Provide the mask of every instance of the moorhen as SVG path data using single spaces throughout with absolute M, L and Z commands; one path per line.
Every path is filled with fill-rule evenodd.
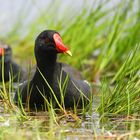
M 0 41 L 0 81 L 1 83 L 4 79 L 4 82 L 8 82 L 10 79 L 10 77 L 13 82 L 17 82 L 21 80 L 22 78 L 22 70 L 20 66 L 14 62 L 13 63 L 12 56 L 12 51 L 11 47 L 2 41 Z
M 53 105 L 53 107 L 57 108 L 61 105 L 66 108 L 75 108 L 73 107 L 81 108 L 89 103 L 90 103 L 90 96 L 91 98 L 90 88 L 89 84 L 83 80 L 75 78 L 75 77 L 71 71 L 74 69 L 69 66 L 69 65 L 58 62 L 57 61 L 57 54 L 60 53 L 71 55 L 71 53 L 69 50 L 63 43 L 59 33 L 53 30 L 46 30 L 42 32 L 41 32 L 36 39 L 35 43 L 35 47 L 34 51 L 37 64 L 36 67 L 36 71 L 32 79 L 27 81 L 22 84 L 16 92 L 14 97 L 15 103 L 19 106 L 23 105 L 25 108 L 27 107 L 32 110 L 37 109 L 42 110 L 46 109 L 45 107 L 47 103 L 49 103 Z

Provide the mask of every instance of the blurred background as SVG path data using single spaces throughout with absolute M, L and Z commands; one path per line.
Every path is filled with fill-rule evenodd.
M 92 8 L 96 8 L 100 2 L 103 2 L 103 0 L 87 0 L 89 1 L 83 0 L 76 0 L 78 1 L 70 0 L 66 0 L 68 1 L 62 0 L 47 0 L 49 1 L 43 0 L 38 1 L 36 0 L 30 0 L 32 1 L 24 0 L 13 0 L 12 2 L 9 0 L 4 0 L 0 6 L 1 19 L 0 20 L 0 32 L 4 34 L 1 35 L 4 36 L 7 32 L 11 31 L 13 26 L 19 22 L 20 24 L 20 30 L 22 30 L 26 31 L 30 23 L 31 23 L 37 18 L 41 16 L 42 16 L 42 20 L 44 16 L 44 22 L 46 22 L 46 28 L 49 21 L 49 19 L 46 19 L 46 15 L 51 15 L 52 13 L 52 18 L 54 18 L 53 22 L 55 24 L 60 20 L 64 18 L 67 20 L 71 21 L 72 18 L 77 15 L 81 13 L 84 8 L 90 9 Z M 109 8 L 116 4 L 120 2 L 120 0 L 112 0 L 106 4 L 106 8 Z M 40 26 L 42 25 L 37 25 Z
M 10 0 L 7 0 L 3 2 L 3 3 L 0 7 L 0 13 L 2 13 L 1 18 L 0 25 L 1 23 L 1 32 L 5 32 L 3 33 L 10 31 L 12 27 L 16 22 L 17 24 L 17 20 L 21 20 L 23 18 L 22 22 L 19 21 L 21 26 L 21 28 L 27 28 L 30 23 L 38 17 L 40 16 L 44 17 L 44 23 L 46 19 L 45 20 L 46 15 L 53 14 L 53 15 L 55 18 L 54 23 L 56 24 L 57 21 L 61 19 L 64 15 L 71 16 L 70 18 L 72 18 L 72 16 L 77 14 L 84 5 L 84 2 L 82 1 L 77 1 L 77 2 L 69 0 L 65 1 L 60 0 L 56 1 L 54 0 L 50 1 L 40 0 L 41 1 L 33 0 L 30 1 L 26 0 L 15 0 L 11 2 Z M 89 1 L 89 2 L 85 4 L 92 3 L 92 2 Z M 47 27 L 47 23 L 46 21 L 46 25 Z M 49 23 L 49 18 L 48 21 Z

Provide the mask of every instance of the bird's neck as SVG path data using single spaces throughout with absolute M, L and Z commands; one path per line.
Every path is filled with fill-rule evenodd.
M 57 53 L 51 52 L 47 52 L 49 53 L 42 53 L 39 58 L 38 60 L 37 58 L 37 66 L 36 73 L 34 78 L 37 79 L 37 78 L 40 79 L 40 78 L 37 77 L 42 77 L 42 74 L 47 80 L 51 81 L 53 77 L 53 75 L 55 68 L 57 61 L 56 63 L 57 57 Z
M 56 64 L 57 57 L 57 53 L 51 52 L 47 52 L 49 53 L 42 53 L 39 58 L 38 60 L 37 58 L 37 67 L 43 72 L 44 71 L 45 73 L 47 69 L 47 71 L 54 68 Z
M 11 61 L 3 61 L 5 62 L 0 61 L 0 67 L 4 66 L 4 68 L 8 68 L 9 70 L 11 63 Z
M 10 68 L 11 64 L 11 61 L 7 61 L 9 62 L 4 62 L 4 65 L 3 62 L 0 62 L 0 80 L 2 80 L 2 74 L 4 74 L 4 78 L 6 82 L 7 81 L 9 80 L 9 74 L 10 70 L 11 66 Z

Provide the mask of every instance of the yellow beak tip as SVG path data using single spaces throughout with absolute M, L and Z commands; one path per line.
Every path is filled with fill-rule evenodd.
M 70 56 L 72 56 L 72 55 L 71 51 L 67 50 L 68 51 L 64 52 Z

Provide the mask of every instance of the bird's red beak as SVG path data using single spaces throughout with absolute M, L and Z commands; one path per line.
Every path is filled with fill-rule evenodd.
M 72 54 L 68 48 L 64 45 L 61 38 L 59 34 L 55 33 L 53 36 L 53 38 L 57 48 L 55 48 L 59 51 L 57 52 L 64 53 L 65 53 L 71 56 L 72 56 Z
M 0 48 L 0 56 L 3 56 L 4 54 L 4 48 Z

